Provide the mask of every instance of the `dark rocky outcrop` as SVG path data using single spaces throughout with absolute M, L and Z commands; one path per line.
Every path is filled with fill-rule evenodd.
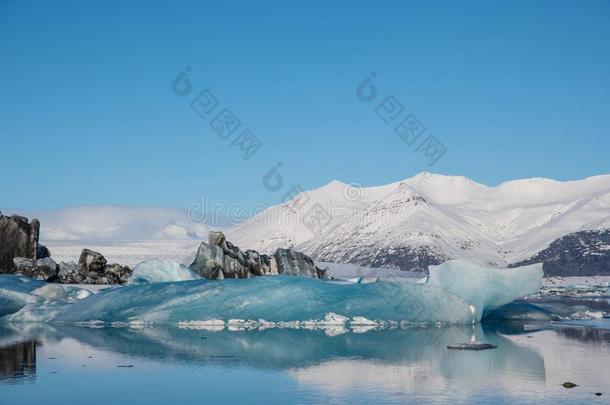
M 75 280 L 69 282 L 80 282 L 86 284 L 125 284 L 132 272 L 129 267 L 114 263 L 112 264 L 107 264 L 107 261 L 101 253 L 93 251 L 89 249 L 83 249 L 80 256 L 77 264 L 73 266 L 69 263 L 62 263 L 63 267 L 62 278 L 66 280 Z M 76 273 L 73 272 L 75 267 Z
M 117 264 L 108 264 L 105 258 L 100 253 L 87 249 L 82 250 L 78 263 L 70 262 L 61 262 L 59 265 L 49 257 L 36 260 L 32 259 L 19 257 L 13 259 L 15 269 L 14 273 L 20 274 L 41 280 L 67 284 L 125 284 L 133 271 L 128 267 Z
M 57 264 L 51 257 L 50 251 L 43 245 L 39 244 L 40 223 L 36 218 L 29 222 L 27 218 L 18 215 L 4 216 L 0 212 L 0 273 L 15 273 L 50 282 L 67 283 L 106 284 L 125 284 L 132 272 L 129 267 L 116 264 L 108 264 L 102 254 L 88 249 L 83 250 L 77 263 L 70 262 Z
M 101 280 L 104 284 L 126 284 L 133 271 L 127 266 L 123 266 L 119 264 L 116 263 L 105 266 L 104 273 Z
M 38 244 L 36 257 L 37 259 L 41 259 L 51 257 L 51 253 L 47 247 L 41 244 Z
M 195 258 L 190 267 L 190 269 L 204 278 L 213 279 L 223 279 L 224 277 L 223 269 L 224 263 L 224 252 L 218 245 L 209 245 L 208 243 L 202 242 L 199 247 Z
M 34 259 L 19 257 L 15 257 L 13 260 L 13 268 L 15 274 L 20 274 L 28 276 L 33 277 L 36 269 L 36 260 Z
M 90 277 L 91 279 L 95 279 L 99 278 L 104 271 L 107 262 L 103 255 L 97 252 L 93 251 L 89 249 L 83 249 L 79 258 L 78 263 L 78 272 L 84 277 Z
M 19 215 L 5 216 L 0 213 L 0 273 L 13 273 L 15 270 L 13 259 L 17 257 L 32 259 L 36 259 L 50 256 L 44 256 L 45 251 L 41 249 L 42 256 L 38 256 L 39 244 L 39 234 L 40 224 L 38 220 L 34 219 L 29 223 L 27 218 Z M 46 252 L 49 250 L 45 248 Z
M 47 280 L 51 280 L 57 276 L 58 270 L 58 265 L 53 259 L 49 257 L 45 257 L 36 261 L 36 274 L 42 279 Z
M 43 258 L 38 260 L 34 259 L 19 257 L 13 258 L 14 274 L 20 274 L 40 280 L 47 281 L 52 281 L 57 276 L 58 270 L 58 264 L 49 257 Z
M 279 274 L 312 277 L 317 278 L 318 276 L 314 262 L 310 257 L 300 252 L 295 251 L 291 249 L 277 249 L 274 255 L 276 259 Z
M 572 233 L 555 240 L 545 249 L 528 259 L 518 263 L 511 264 L 510 267 L 516 267 L 529 264 L 543 262 L 544 277 L 561 276 L 583 276 L 610 275 L 610 229 L 603 230 L 591 230 Z
M 317 268 L 311 258 L 304 254 L 290 249 L 278 249 L 274 255 L 261 254 L 254 250 L 248 250 L 244 252 L 238 247 L 227 241 L 224 234 L 218 231 L 211 231 L 209 234 L 208 243 L 202 242 L 199 247 L 195 259 L 191 265 L 190 269 L 205 278 L 218 280 L 228 278 L 248 278 L 256 276 L 279 275 L 277 274 L 319 278 L 328 278 L 327 270 Z
M 78 265 L 73 262 L 60 262 L 58 266 L 59 268 L 57 278 L 57 282 L 67 284 L 80 284 L 84 283 L 85 277 L 78 272 Z

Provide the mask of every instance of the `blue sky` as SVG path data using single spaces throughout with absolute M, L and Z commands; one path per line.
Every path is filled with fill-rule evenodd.
M 205 192 L 211 202 L 276 203 L 293 184 L 312 189 L 335 179 L 369 185 L 389 183 L 425 171 L 467 176 L 490 185 L 511 179 L 536 176 L 568 180 L 610 172 L 610 1 L 362 2 L 314 1 L 294 2 L 268 1 L 158 2 L 44 2 L 6 0 L 0 3 L 0 110 L 1 172 L 0 207 L 36 209 L 85 204 L 137 204 L 188 207 Z M 192 97 L 207 88 L 219 99 L 219 108 L 229 108 L 240 120 L 263 144 L 249 160 L 243 160 L 240 151 L 209 128 L 212 117 L 200 118 L 189 106 Z M 446 148 L 445 154 L 432 168 L 416 145 L 406 145 L 375 112 L 375 106 L 390 94 L 404 106 L 404 114 L 413 113 Z M 356 88 L 371 71 L 376 73 L 377 99 L 367 104 L 356 98 Z M 263 175 L 279 161 L 286 186 L 272 193 L 262 186 Z M 170 83 L 188 65 L 193 92 L 184 98 L 173 94 Z

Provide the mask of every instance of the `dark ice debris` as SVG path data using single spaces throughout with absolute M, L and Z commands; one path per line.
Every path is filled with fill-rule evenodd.
M 448 349 L 457 350 L 473 350 L 477 351 L 482 350 L 496 349 L 498 347 L 495 345 L 489 344 L 487 343 L 475 342 L 473 343 L 462 343 L 458 344 L 450 345 L 447 346 Z

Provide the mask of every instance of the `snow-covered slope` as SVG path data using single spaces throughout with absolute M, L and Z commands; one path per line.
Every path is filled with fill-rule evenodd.
M 578 231 L 610 228 L 610 175 L 591 177 L 583 180 L 563 182 L 540 178 L 510 181 L 494 187 L 485 186 L 463 177 L 422 173 L 403 181 L 379 187 L 355 188 L 336 181 L 318 189 L 309 191 L 286 203 L 272 207 L 246 222 L 228 230 L 228 238 L 241 246 L 271 252 L 278 247 L 291 246 L 302 250 L 319 260 L 396 268 L 422 270 L 429 264 L 441 262 L 449 258 L 465 258 L 484 264 L 502 266 L 528 259 L 562 236 Z M 307 226 L 308 216 L 315 204 L 323 208 L 329 219 L 328 224 L 318 228 Z

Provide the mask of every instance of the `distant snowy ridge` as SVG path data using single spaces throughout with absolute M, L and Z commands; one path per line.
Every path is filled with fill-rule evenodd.
M 422 173 L 408 179 L 383 186 L 358 188 L 336 181 L 314 190 L 308 191 L 283 204 L 272 207 L 247 221 L 228 230 L 228 237 L 243 246 L 261 251 L 272 251 L 279 247 L 292 246 L 322 261 L 357 264 L 376 267 L 398 268 L 404 270 L 426 270 L 428 265 L 442 262 L 452 258 L 465 258 L 482 264 L 502 267 L 529 259 L 563 236 L 580 231 L 610 229 L 610 175 L 590 177 L 582 180 L 561 182 L 549 179 L 539 178 L 510 181 L 494 187 L 485 186 L 464 177 Z M 310 229 L 303 220 L 316 204 L 329 213 L 330 223 L 321 230 Z
M 146 240 L 170 240 L 207 238 L 208 228 L 201 224 L 190 221 L 186 210 L 181 209 L 146 206 L 99 206 L 77 206 L 54 210 L 16 211 L 15 214 L 38 218 L 41 222 L 40 238 L 43 242 L 54 241 L 111 241 Z M 5 214 L 12 214 L 6 210 Z

